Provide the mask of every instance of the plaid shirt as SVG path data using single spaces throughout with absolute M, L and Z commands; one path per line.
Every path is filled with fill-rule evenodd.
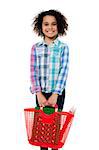
M 47 45 L 44 41 L 34 44 L 31 50 L 31 63 L 30 67 L 31 73 L 31 86 L 30 88 L 32 93 L 35 93 L 41 91 L 46 93 L 50 93 L 50 92 L 59 94 L 60 95 L 61 95 L 63 90 L 64 90 L 66 83 L 67 76 L 68 72 L 68 63 L 69 53 L 69 49 L 67 45 L 68 44 L 62 43 L 62 42 L 58 40 L 58 37 L 54 42 L 49 45 Z

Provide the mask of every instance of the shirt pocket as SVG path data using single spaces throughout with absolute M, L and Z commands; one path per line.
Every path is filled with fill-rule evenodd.
M 50 58 L 51 64 L 51 69 L 53 73 L 54 74 L 56 75 L 54 76 L 57 76 L 59 72 L 60 66 L 60 55 L 59 51 L 54 51 L 56 50 L 52 51 Z M 55 72 L 53 72 L 53 71 L 54 71 Z
M 38 57 L 42 57 L 44 55 L 42 51 L 39 51 L 37 55 Z
M 39 53 L 38 56 L 38 65 L 40 69 L 43 64 L 44 62 L 44 55 L 41 53 Z
M 56 49 L 53 49 L 52 54 L 56 59 L 58 57 L 59 59 L 60 55 L 60 50 L 58 48 L 54 48 Z
M 60 62 L 60 55 L 59 51 L 55 51 L 54 49 L 52 56 L 53 61 L 56 63 L 57 63 L 58 66 Z

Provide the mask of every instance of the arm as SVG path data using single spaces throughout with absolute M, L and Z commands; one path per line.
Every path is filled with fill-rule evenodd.
M 63 50 L 61 54 L 61 67 L 58 78 L 56 85 L 56 87 L 52 95 L 49 97 L 48 102 L 49 105 L 55 106 L 55 105 L 57 102 L 58 95 L 61 95 L 64 88 L 65 88 L 67 76 L 68 74 L 68 66 L 69 54 L 69 50 L 67 46 L 68 45 L 66 45 Z
M 31 82 L 32 86 L 30 88 L 32 94 L 36 93 L 39 105 L 39 106 L 43 106 L 44 107 L 47 103 L 47 101 L 43 94 L 42 95 L 41 88 L 39 83 L 38 70 L 37 59 L 36 54 L 36 50 L 34 45 L 31 50 L 31 59 L 30 66 L 31 78 Z
M 63 50 L 61 54 L 61 66 L 59 74 L 56 85 L 55 89 L 53 93 L 56 94 L 54 93 L 61 95 L 63 90 L 65 87 L 68 73 L 68 69 L 69 55 L 69 49 L 67 45 L 65 45 Z
M 35 92 L 40 92 L 41 90 L 40 83 L 39 85 L 38 71 L 37 63 L 36 50 L 34 44 L 31 50 L 31 56 L 30 69 L 30 75 L 31 81 L 31 85 L 30 89 L 32 94 L 37 93 Z

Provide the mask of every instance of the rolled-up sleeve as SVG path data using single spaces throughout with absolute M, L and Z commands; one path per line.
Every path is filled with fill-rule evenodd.
M 69 49 L 67 45 L 65 45 L 61 54 L 61 63 L 60 67 L 61 65 L 60 69 L 58 79 L 56 83 L 55 89 L 53 93 L 55 93 L 61 95 L 64 88 L 65 88 L 66 84 L 66 82 L 68 74 L 68 70 L 69 56 Z
M 35 92 L 40 92 L 41 90 L 40 84 L 39 83 L 38 72 L 37 59 L 36 52 L 36 48 L 34 44 L 31 50 L 31 54 L 30 65 L 30 75 L 31 83 L 30 90 L 32 94 L 37 93 Z

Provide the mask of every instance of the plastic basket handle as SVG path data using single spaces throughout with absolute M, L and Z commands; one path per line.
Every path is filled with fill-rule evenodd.
M 55 106 L 52 107 L 55 108 L 55 112 L 58 112 L 58 105 L 56 103 Z M 40 110 L 43 110 L 43 106 L 40 106 Z

